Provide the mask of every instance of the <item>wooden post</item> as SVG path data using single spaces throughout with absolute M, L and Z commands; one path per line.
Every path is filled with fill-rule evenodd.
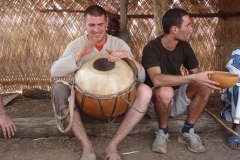
M 120 3 L 120 24 L 121 22 L 120 30 L 125 29 L 123 28 L 127 28 L 127 10 L 128 6 L 127 8 L 128 4 L 128 0 L 121 0 Z
M 167 9 L 167 0 L 153 0 L 154 16 L 154 18 L 156 26 L 156 32 L 157 36 L 159 36 L 163 34 L 162 22 L 162 18 Z
M 214 65 L 214 70 L 224 70 L 224 64 L 222 64 L 223 62 L 223 56 L 224 48 L 226 48 L 225 44 L 224 43 L 225 39 L 224 37 L 225 33 L 224 32 L 225 20 L 222 18 L 218 18 L 219 20 L 218 19 L 219 23 L 218 21 L 220 28 L 219 26 L 219 30 L 215 31 L 215 35 L 217 40 L 216 41 L 217 43 L 215 44 Z M 220 1 L 218 2 L 219 4 L 219 10 L 222 12 L 224 12 L 224 1 Z

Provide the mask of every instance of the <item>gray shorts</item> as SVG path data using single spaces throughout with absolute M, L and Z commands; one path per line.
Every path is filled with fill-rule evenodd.
M 186 91 L 188 84 L 184 84 L 186 85 L 183 85 L 178 89 L 174 91 L 174 97 L 171 103 L 171 107 L 172 107 L 170 116 L 175 117 L 180 115 L 186 112 L 190 103 L 191 103 L 191 100 L 187 97 L 186 92 Z M 147 111 L 147 114 L 152 118 L 157 118 L 156 115 L 156 113 L 154 108 L 154 104 L 151 100 Z
M 53 84 L 51 92 L 51 96 L 52 104 L 54 108 L 56 113 L 60 116 L 62 115 L 61 110 L 66 107 L 69 107 L 69 103 L 68 98 L 70 97 L 71 93 L 71 88 L 72 84 L 69 83 L 64 81 L 57 81 Z M 79 108 L 75 103 L 74 110 L 79 111 Z

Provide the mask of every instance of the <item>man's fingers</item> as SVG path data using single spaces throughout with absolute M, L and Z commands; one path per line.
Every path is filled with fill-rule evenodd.
M 4 135 L 4 138 L 12 138 L 10 137 L 14 136 L 16 130 L 16 126 L 15 125 L 12 121 L 7 124 L 1 126 L 3 135 Z
M 220 90 L 222 88 L 217 87 L 217 85 L 209 83 L 207 83 L 206 86 L 208 86 L 210 88 Z
M 6 128 L 5 126 L 0 126 L 2 127 L 2 131 L 5 139 L 7 137 L 7 133 Z
M 12 135 L 11 134 L 13 127 L 11 130 L 11 124 L 3 126 L 2 125 L 2 130 L 4 134 L 4 137 L 6 138 L 8 138 L 6 137 L 11 138 Z
M 110 54 L 114 51 L 107 49 L 105 50 Z
M 16 130 L 16 126 L 12 121 L 12 125 L 14 129 L 14 133 Z
M 95 46 L 98 41 L 98 39 L 94 36 L 90 34 L 89 35 L 89 40 L 88 40 L 91 44 Z
M 15 126 L 11 121 L 11 125 L 9 126 L 10 130 L 11 134 L 10 132 L 11 136 L 14 136 L 16 130 Z
M 11 129 L 8 125 L 8 127 L 6 127 L 8 138 L 11 138 L 12 134 L 11 136 Z
M 216 82 L 209 79 L 208 83 L 211 84 L 216 85 L 220 85 L 219 82 Z

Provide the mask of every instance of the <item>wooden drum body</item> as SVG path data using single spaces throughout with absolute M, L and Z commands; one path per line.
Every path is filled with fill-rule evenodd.
M 137 69 L 135 65 L 131 60 L 127 59 L 122 59 L 116 62 L 110 62 L 107 60 L 108 54 L 101 54 L 90 59 L 84 62 L 80 68 L 80 69 L 75 72 L 73 81 L 75 86 L 75 100 L 77 104 L 86 114 L 96 118 L 103 119 L 111 119 L 116 117 L 126 112 L 135 100 L 136 93 L 137 73 Z

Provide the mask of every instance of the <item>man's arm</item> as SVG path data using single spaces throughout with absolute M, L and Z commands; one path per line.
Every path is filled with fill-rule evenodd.
M 111 62 L 115 62 L 121 60 L 119 59 L 126 58 L 132 60 L 136 66 L 138 70 L 138 81 L 140 82 L 144 82 L 145 78 L 145 71 L 142 65 L 137 62 L 128 51 L 124 50 L 107 50 L 109 49 L 106 50 L 109 54 L 108 60 Z
M 145 70 L 142 65 L 137 62 L 129 53 L 128 55 L 128 59 L 132 60 L 135 64 L 138 70 L 138 82 L 142 82 L 142 84 L 145 80 L 146 79 Z
M 219 83 L 212 81 L 209 78 L 208 80 L 208 75 L 213 73 L 212 71 L 208 71 L 200 72 L 198 68 L 197 68 L 190 70 L 189 71 L 190 75 L 180 76 L 175 75 L 161 74 L 161 68 L 159 67 L 152 67 L 147 70 L 149 76 L 155 87 L 166 86 L 179 86 L 181 85 L 195 82 L 205 86 L 209 87 L 213 89 L 221 89 L 217 87 L 214 85 L 218 85 Z
M 4 108 L 4 104 L 3 106 L 1 95 L 0 98 L 0 125 L 2 129 L 3 134 L 6 139 L 6 137 L 11 138 L 13 135 L 14 137 L 15 130 L 16 132 L 16 127 L 15 125 L 11 119 L 11 118 L 7 116 L 5 111 Z
M 51 75 L 54 77 L 63 77 L 72 73 L 78 69 L 81 65 L 81 59 L 86 55 L 92 52 L 93 49 L 96 42 L 96 39 L 92 38 L 86 41 L 79 41 L 79 39 L 76 40 L 70 43 L 63 54 L 58 60 L 54 62 L 51 68 Z M 83 37 L 82 38 L 83 40 Z

